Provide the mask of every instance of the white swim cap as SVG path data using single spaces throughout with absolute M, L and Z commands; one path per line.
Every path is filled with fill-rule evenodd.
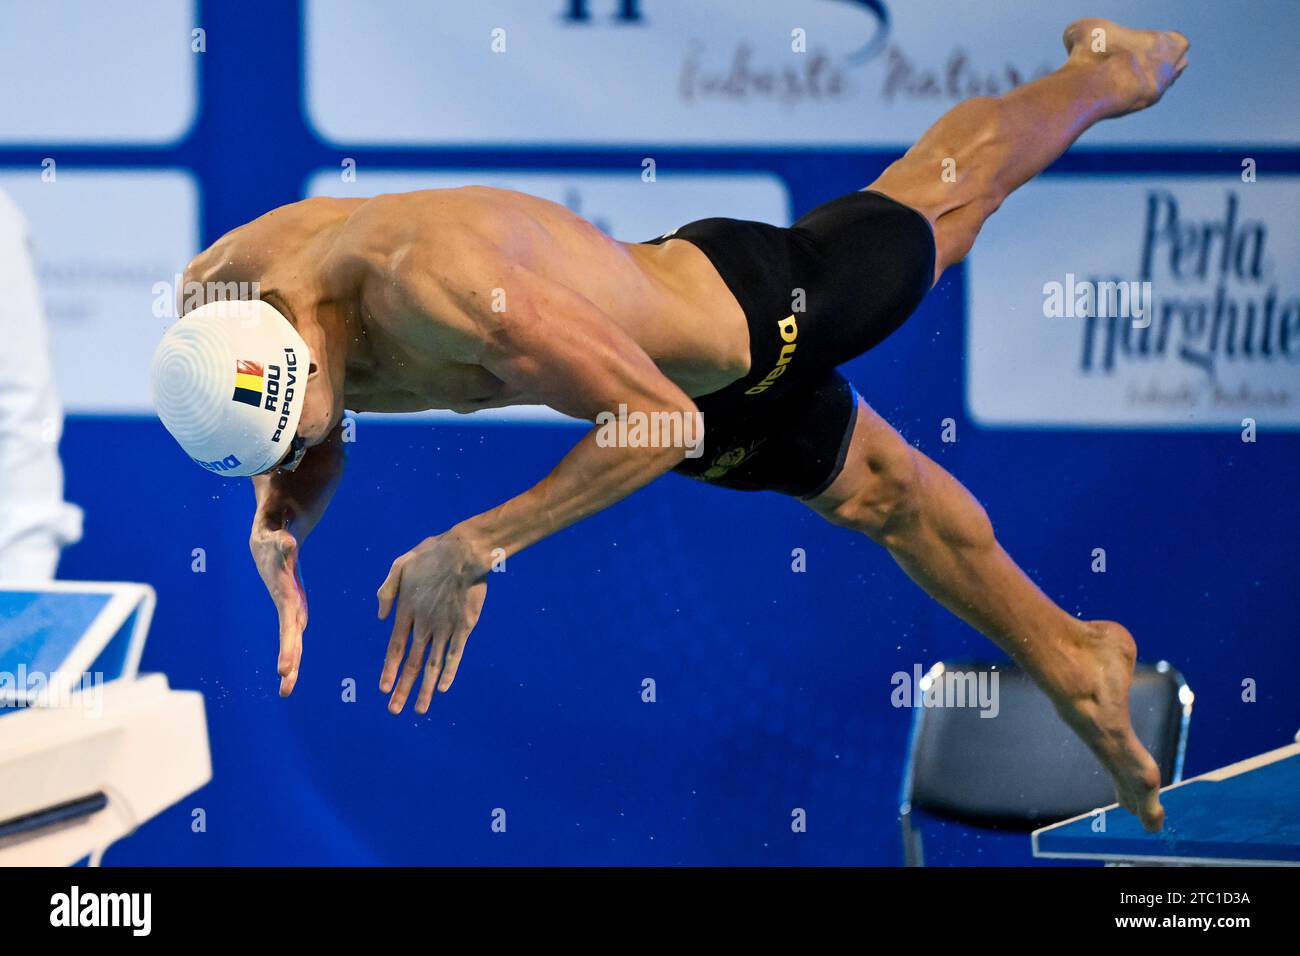
M 260 300 L 214 301 L 192 311 L 167 330 L 154 355 L 151 373 L 153 402 L 163 424 L 190 457 L 207 470 L 229 477 L 255 475 L 280 463 L 295 445 L 295 435 L 305 398 L 310 359 L 308 346 L 292 324 L 272 306 Z

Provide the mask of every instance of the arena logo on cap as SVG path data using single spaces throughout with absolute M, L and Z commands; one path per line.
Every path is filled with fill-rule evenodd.
M 202 467 L 210 471 L 218 473 L 230 470 L 240 466 L 243 463 L 233 453 L 223 458 L 212 461 L 205 461 L 195 458 L 193 460 Z

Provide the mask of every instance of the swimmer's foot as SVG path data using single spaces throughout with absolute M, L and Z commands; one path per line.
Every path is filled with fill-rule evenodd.
M 1157 765 L 1138 739 L 1132 727 L 1129 714 L 1129 692 L 1136 655 L 1136 646 L 1129 632 L 1117 623 L 1106 621 L 1081 622 L 1068 643 L 1060 649 L 1062 654 L 1046 689 L 1062 717 L 1093 751 L 1111 776 L 1119 805 L 1138 816 L 1147 831 L 1160 830 L 1165 813 L 1159 802 L 1160 773 Z
M 1108 111 L 1110 116 L 1118 116 L 1144 109 L 1156 103 L 1187 66 L 1188 39 L 1181 32 L 1129 29 L 1106 19 L 1087 18 L 1076 21 L 1066 28 L 1063 38 L 1071 62 L 1092 68 L 1100 66 L 1107 71 L 1107 100 L 1114 104 Z

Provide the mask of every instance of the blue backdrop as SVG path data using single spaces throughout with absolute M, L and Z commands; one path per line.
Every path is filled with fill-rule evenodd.
M 245 549 L 253 496 L 246 482 L 219 482 L 184 459 L 156 420 L 72 418 L 63 443 L 69 498 L 86 509 L 86 538 L 65 554 L 61 577 L 145 580 L 159 589 L 158 612 L 143 664 L 207 695 L 215 779 L 112 851 L 108 863 L 845 864 L 899 862 L 896 796 L 911 713 L 890 707 L 890 675 L 943 658 L 993 656 L 993 647 L 930 603 L 873 543 L 824 525 L 798 504 L 774 495 L 729 493 L 670 476 L 612 509 L 510 560 L 507 573 L 490 576 L 487 604 L 453 690 L 424 717 L 388 715 L 376 686 L 389 627 L 376 621 L 374 594 L 392 560 L 423 537 L 515 493 L 548 468 L 579 436 L 573 428 L 364 423 L 341 491 L 303 557 L 311 611 L 301 679 L 291 700 L 277 698 L 275 616 Z M 870 403 L 981 498 L 1012 555 L 1069 611 L 1126 622 L 1147 660 L 1170 659 L 1197 693 L 1186 768 L 1190 775 L 1290 741 L 1299 721 L 1288 675 L 1297 663 L 1298 433 L 1278 434 L 1244 445 L 1236 432 L 1158 433 L 980 429 L 963 414 L 963 271 L 951 273 L 899 334 L 846 370 Z M 60 149 L 64 164 L 190 168 L 200 183 L 203 242 L 301 194 L 308 174 L 342 159 L 308 130 L 301 108 L 301 12 L 295 4 L 205 3 L 201 10 L 210 50 L 200 58 L 200 115 L 192 133 L 176 148 Z M 769 170 L 787 183 L 796 212 L 870 181 L 894 156 L 876 151 L 655 150 L 682 168 Z M 638 169 L 643 150 L 348 149 L 367 168 Z M 1237 171 L 1241 149 L 1148 153 L 1112 149 L 1068 155 L 1053 172 Z M 931 862 L 1029 863 L 1027 837 L 992 838 L 954 827 L 927 842 Z M 1300 153 L 1255 149 L 1275 169 L 1300 171 Z M 0 165 L 39 164 L 43 150 L 4 149 Z M 1090 572 L 1092 548 L 1107 548 L 1108 573 Z M 943 418 L 957 419 L 958 442 L 939 442 Z M 791 549 L 806 548 L 808 572 L 791 573 Z M 790 832 L 794 807 L 808 811 L 807 833 Z M 657 681 L 658 702 L 642 703 L 641 681 Z M 507 833 L 490 831 L 495 808 L 507 811 Z M 1244 679 L 1258 680 L 1258 701 L 1242 702 Z M 192 549 L 206 549 L 206 572 L 191 571 Z M 342 682 L 356 679 L 359 700 L 343 702 Z M 194 809 L 205 810 L 206 832 L 192 832 Z

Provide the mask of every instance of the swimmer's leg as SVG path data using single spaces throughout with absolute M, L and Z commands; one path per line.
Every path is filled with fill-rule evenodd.
M 1065 65 L 1054 72 L 999 97 L 976 98 L 963 102 L 941 117 L 902 158 L 891 164 L 869 188 L 919 210 L 934 226 L 937 247 L 935 281 L 946 267 L 964 259 L 983 224 L 1009 194 L 1051 164 L 1089 127 L 1101 120 L 1153 106 L 1187 65 L 1188 40 L 1180 33 L 1132 30 L 1107 20 L 1085 19 L 1069 25 L 1063 38 L 1069 54 Z
M 936 600 L 1000 646 L 1047 692 L 1062 717 L 1095 753 L 1112 776 L 1120 804 L 1139 815 L 1148 829 L 1158 828 L 1164 816 L 1158 800 L 1159 770 L 1132 730 L 1127 703 L 1136 650 L 1129 632 L 1114 622 L 1077 620 L 1053 602 L 1025 575 L 998 543 L 983 507 L 954 478 L 905 440 L 861 400 L 842 471 L 825 492 L 806 502 L 830 522 L 865 534 L 886 547 L 903 570 Z

